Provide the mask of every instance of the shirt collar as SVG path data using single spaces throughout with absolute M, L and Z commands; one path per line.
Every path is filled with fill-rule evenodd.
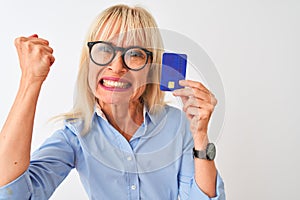
M 95 108 L 95 112 L 97 115 L 98 116 L 102 118 L 103 120 L 108 121 L 99 104 L 97 103 L 96 102 Z

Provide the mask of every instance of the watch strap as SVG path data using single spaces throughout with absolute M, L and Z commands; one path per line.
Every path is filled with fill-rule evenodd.
M 194 147 L 193 149 L 193 153 L 194 157 L 201 159 L 207 159 L 206 152 L 206 150 L 196 150 Z

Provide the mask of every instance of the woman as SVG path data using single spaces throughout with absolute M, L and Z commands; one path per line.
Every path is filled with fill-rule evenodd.
M 212 93 L 199 82 L 183 80 L 179 83 L 185 88 L 174 91 L 173 95 L 181 97 L 184 104 L 183 112 L 163 103 L 164 96 L 158 85 L 160 72 L 161 54 L 163 47 L 160 34 L 153 17 L 143 8 L 118 5 L 107 9 L 98 16 L 87 37 L 87 44 L 83 49 L 77 83 L 76 97 L 72 111 L 64 115 L 65 127 L 57 131 L 30 157 L 30 149 L 35 109 L 41 87 L 54 61 L 53 51 L 48 42 L 36 35 L 17 38 L 15 42 L 19 57 L 22 74 L 18 93 L 0 135 L 0 199 L 48 199 L 58 186 L 73 168 L 77 169 L 84 187 L 90 199 L 177 199 L 179 195 L 181 199 L 225 199 L 223 183 L 217 172 L 213 159 L 210 155 L 201 156 L 212 144 L 208 142 L 207 132 L 209 119 L 216 104 L 216 100 Z M 193 155 L 193 148 L 198 151 Z

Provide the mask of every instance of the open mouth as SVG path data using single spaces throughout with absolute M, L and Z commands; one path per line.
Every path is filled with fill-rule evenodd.
M 123 90 L 127 89 L 131 87 L 131 83 L 125 80 L 123 80 L 115 78 L 102 78 L 100 81 L 100 85 L 104 88 L 110 90 Z

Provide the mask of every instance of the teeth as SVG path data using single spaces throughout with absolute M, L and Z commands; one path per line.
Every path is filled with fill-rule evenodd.
M 114 81 L 110 80 L 103 80 L 103 85 L 107 87 L 111 87 L 122 88 L 127 88 L 129 85 L 129 83 L 121 82 Z

